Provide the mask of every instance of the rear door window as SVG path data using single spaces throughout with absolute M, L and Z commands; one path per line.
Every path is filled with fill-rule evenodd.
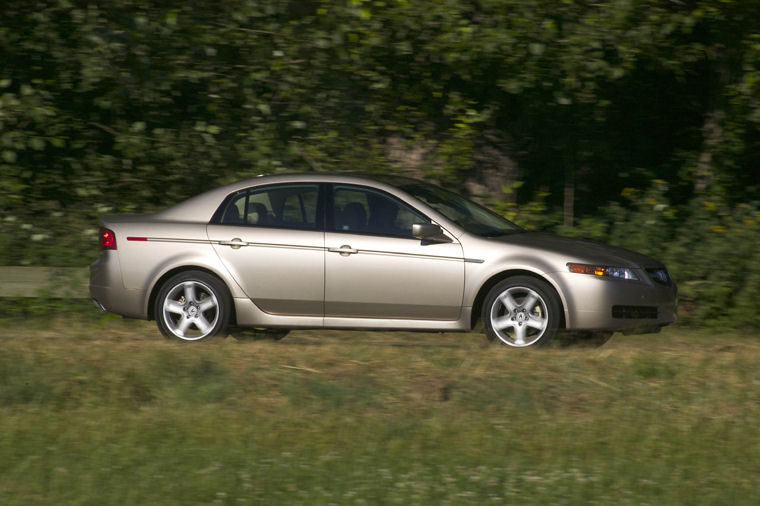
M 317 184 L 290 184 L 256 188 L 241 192 L 230 199 L 221 215 L 220 224 L 229 225 L 279 228 L 313 230 L 317 228 L 317 215 L 319 188 Z

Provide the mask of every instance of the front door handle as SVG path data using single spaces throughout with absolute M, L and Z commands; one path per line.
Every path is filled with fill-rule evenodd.
M 232 240 L 228 241 L 220 241 L 219 244 L 229 246 L 233 249 L 238 249 L 241 247 L 246 246 L 249 244 L 247 242 L 243 241 L 239 238 L 233 238 Z
M 331 252 L 338 253 L 342 256 L 349 256 L 349 255 L 358 253 L 358 250 L 354 249 L 349 245 L 343 245 L 339 248 L 329 248 L 328 251 Z

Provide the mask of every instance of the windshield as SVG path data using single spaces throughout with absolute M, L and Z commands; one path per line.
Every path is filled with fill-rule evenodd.
M 436 186 L 415 182 L 400 184 L 398 187 L 425 203 L 467 231 L 480 236 L 491 237 L 521 232 L 522 228 L 489 210 L 455 193 Z

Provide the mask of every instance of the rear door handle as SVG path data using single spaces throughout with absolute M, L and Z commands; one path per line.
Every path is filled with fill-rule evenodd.
M 337 248 L 329 248 L 328 251 L 331 252 L 338 253 L 342 256 L 349 256 L 349 255 L 358 253 L 358 250 L 354 249 L 349 245 L 342 245 L 341 247 Z
M 229 246 L 233 249 L 238 249 L 241 247 L 246 246 L 249 244 L 247 242 L 243 241 L 239 238 L 233 238 L 232 240 L 228 241 L 220 241 L 219 244 Z

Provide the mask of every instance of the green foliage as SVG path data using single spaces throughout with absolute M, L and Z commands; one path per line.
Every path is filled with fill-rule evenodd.
M 681 323 L 715 327 L 740 328 L 760 328 L 757 298 L 760 291 L 760 208 L 757 203 L 744 203 L 732 205 L 718 195 L 701 194 L 680 209 L 669 203 L 668 188 L 664 181 L 656 180 L 645 190 L 624 189 L 622 203 L 614 202 L 607 206 L 599 218 L 584 220 L 574 228 L 557 227 L 557 231 L 570 235 L 592 238 L 645 253 L 665 262 L 678 284 L 681 310 Z
M 757 234 L 700 212 L 701 198 L 720 203 L 729 220 L 743 220 L 744 204 L 755 210 L 760 178 L 760 25 L 757 1 L 721 0 L 674 2 L 643 0 L 572 2 L 559 0 L 413 1 L 348 0 L 344 2 L 243 0 L 170 3 L 148 0 L 123 0 L 116 5 L 70 0 L 38 2 L 6 0 L 0 13 L 0 264 L 74 266 L 87 264 L 95 257 L 97 217 L 109 213 L 154 211 L 222 183 L 258 174 L 285 171 L 343 171 L 388 172 L 419 176 L 459 190 L 483 162 L 477 141 L 495 131 L 511 145 L 499 154 L 515 160 L 517 174 L 504 174 L 504 181 L 524 182 L 495 207 L 528 229 L 543 229 L 557 223 L 566 184 L 575 187 L 575 227 L 559 231 L 607 240 L 668 259 L 674 272 L 684 271 L 686 296 L 718 289 L 733 297 L 742 292 L 742 322 L 755 312 L 745 304 L 757 293 L 757 275 L 743 259 L 721 263 L 724 273 L 708 272 L 670 251 L 699 248 L 705 261 L 737 253 L 726 248 L 722 233 L 700 238 L 697 231 L 723 227 L 732 240 L 757 241 Z
M 670 203 L 667 195 L 668 189 L 667 183 L 661 180 L 654 180 L 649 188 L 641 189 L 627 188 L 623 190 L 622 196 L 625 200 L 621 203 L 614 202 L 606 208 L 604 213 L 610 221 L 608 240 L 611 244 L 620 245 L 657 257 L 661 257 L 664 247 L 677 231 L 676 210 Z
M 732 208 L 719 199 L 702 197 L 695 200 L 682 226 L 667 250 L 667 260 L 681 283 L 680 297 L 684 304 L 687 321 L 715 326 L 742 327 L 758 328 L 757 295 L 760 288 L 760 265 L 757 246 L 760 242 L 760 208 L 755 204 L 741 204 Z
M 530 201 L 519 205 L 510 198 L 517 190 L 523 186 L 524 181 L 518 181 L 510 185 L 506 185 L 502 186 L 502 192 L 504 196 L 501 200 L 490 202 L 490 207 L 497 211 L 511 221 L 523 227 L 527 230 L 541 230 L 549 228 L 558 220 L 558 216 L 548 212 L 548 208 L 545 200 L 549 196 L 548 192 L 541 191 Z

